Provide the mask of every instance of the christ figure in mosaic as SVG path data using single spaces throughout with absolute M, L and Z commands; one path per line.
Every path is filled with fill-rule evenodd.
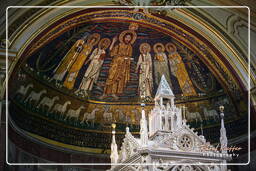
M 107 96 L 111 96 L 115 98 L 116 99 L 118 99 L 118 95 L 122 94 L 126 85 L 130 78 L 130 67 L 132 54 L 133 50 L 132 49 L 132 45 L 135 41 L 137 36 L 135 32 L 132 30 L 124 30 L 119 36 L 119 42 L 116 46 L 115 43 L 117 39 L 118 38 L 114 37 L 110 47 L 110 56 L 114 58 L 113 59 L 110 65 L 110 67 L 103 94 L 100 98 L 101 99 L 105 98 Z

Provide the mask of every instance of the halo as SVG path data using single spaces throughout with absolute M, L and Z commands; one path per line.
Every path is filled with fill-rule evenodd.
M 150 52 L 151 48 L 151 46 L 147 43 L 142 43 L 139 48 L 141 53 L 142 53 L 142 48 L 145 46 L 147 49 L 147 53 Z
M 159 53 L 157 52 L 157 48 L 155 47 L 160 46 L 161 46 L 163 50 L 164 53 L 165 49 L 165 48 L 163 44 L 161 43 L 156 43 L 153 47 L 155 53 Z
M 91 34 L 88 38 L 87 41 L 87 43 L 90 39 L 95 38 L 96 38 L 96 41 L 91 45 L 93 46 L 97 44 L 99 42 L 100 38 L 100 34 L 96 33 Z
M 101 47 L 104 41 L 105 43 L 106 41 L 106 46 L 103 48 L 104 50 L 108 48 L 111 42 L 112 41 L 108 38 L 104 38 L 99 41 L 99 45 L 97 46 Z
M 129 30 L 133 30 L 133 31 L 138 29 L 139 25 L 136 23 L 131 23 L 129 26 Z M 133 29 L 133 27 L 134 27 L 134 28 Z
M 123 40 L 124 37 L 127 33 L 132 34 L 132 38 L 131 43 L 132 45 L 134 43 L 137 37 L 137 35 L 134 31 L 130 30 L 126 30 L 122 32 L 121 33 L 119 36 L 119 41 L 122 43 L 124 43 Z
M 177 47 L 172 43 L 167 43 L 165 46 L 167 52 L 171 53 L 175 52 L 177 51 Z M 174 50 L 175 51 L 171 52 L 170 45 Z

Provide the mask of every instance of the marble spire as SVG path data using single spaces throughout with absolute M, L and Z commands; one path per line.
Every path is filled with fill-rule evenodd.
M 145 115 L 145 111 L 143 107 L 142 110 L 142 116 L 140 122 L 140 133 L 141 145 L 144 146 L 144 147 L 148 145 L 148 134 L 147 121 Z
M 160 105 L 163 105 L 163 98 L 165 98 L 171 100 L 171 106 L 174 106 L 174 99 L 175 97 L 172 90 L 169 85 L 164 75 L 162 75 L 161 80 L 158 87 L 155 97 L 155 101 L 160 100 Z
M 219 109 L 220 109 L 221 125 L 220 134 L 220 138 L 221 152 L 223 153 L 227 153 L 227 145 L 228 141 L 227 140 L 226 131 L 224 123 L 224 106 L 220 106 Z
M 116 124 L 112 124 L 112 129 L 113 127 L 112 133 L 112 137 L 111 150 L 111 154 L 110 156 L 111 160 L 111 164 L 112 166 L 118 162 L 118 150 L 115 138 L 115 130 Z

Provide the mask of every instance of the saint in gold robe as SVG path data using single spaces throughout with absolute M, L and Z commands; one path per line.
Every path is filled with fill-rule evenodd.
M 68 88 L 68 89 L 72 89 L 74 86 L 75 81 L 79 71 L 83 65 L 88 56 L 92 50 L 93 46 L 89 43 L 83 45 L 83 48 L 81 52 L 76 59 L 72 65 L 64 82 L 64 86 Z
M 69 71 L 72 65 L 81 51 L 78 50 L 83 47 L 84 41 L 85 40 L 80 39 L 79 40 L 78 39 L 74 45 L 73 45 L 65 56 L 60 63 L 56 69 L 55 68 L 53 79 L 60 81 L 62 81 L 67 71 Z
M 90 53 L 91 53 L 93 46 L 97 44 L 100 38 L 100 34 L 96 33 L 93 33 L 93 34 L 89 36 L 86 43 L 84 43 L 82 47 L 76 50 L 80 52 L 79 54 L 74 61 L 71 66 L 69 70 L 68 69 L 68 74 L 64 82 L 64 86 L 68 88 L 68 89 L 72 89 L 74 86 L 76 80 L 77 74 L 78 76 L 79 71 L 83 65 L 87 58 Z
M 165 48 L 163 44 L 161 43 L 155 43 L 153 47 L 155 53 L 154 60 L 154 67 L 155 83 L 158 85 L 160 82 L 162 75 L 164 75 L 168 83 L 171 87 L 173 87 L 171 81 L 169 72 L 168 61 L 167 56 L 165 52 Z
M 169 71 L 168 64 L 168 60 L 166 54 L 163 52 L 159 52 L 155 54 L 154 67 L 155 71 L 154 73 L 155 77 L 155 81 L 157 85 L 159 84 L 161 79 L 162 75 L 164 75 L 168 83 L 171 87 L 173 87 L 171 81 Z
M 178 81 L 183 93 L 183 95 L 188 96 L 190 96 L 197 95 L 197 94 L 193 86 L 186 69 L 181 57 L 177 52 L 173 52 L 175 53 L 171 53 L 167 56 L 169 56 L 169 61 L 172 73 L 177 77 Z

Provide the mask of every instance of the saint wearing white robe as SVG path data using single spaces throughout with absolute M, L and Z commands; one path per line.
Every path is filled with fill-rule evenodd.
M 99 43 L 99 47 L 95 49 L 94 50 L 89 58 L 90 64 L 86 71 L 82 81 L 80 85 L 80 90 L 87 91 L 88 91 L 92 90 L 93 84 L 97 82 L 99 76 L 100 70 L 104 61 L 104 58 L 106 54 L 106 50 L 110 44 L 110 39 L 106 38 L 103 38 Z
M 150 46 L 148 43 L 144 43 L 140 45 L 140 51 L 141 53 L 139 57 L 137 65 L 136 70 L 139 74 L 139 91 L 140 97 L 152 97 L 152 89 L 153 85 L 152 70 L 152 61 L 150 51 Z

